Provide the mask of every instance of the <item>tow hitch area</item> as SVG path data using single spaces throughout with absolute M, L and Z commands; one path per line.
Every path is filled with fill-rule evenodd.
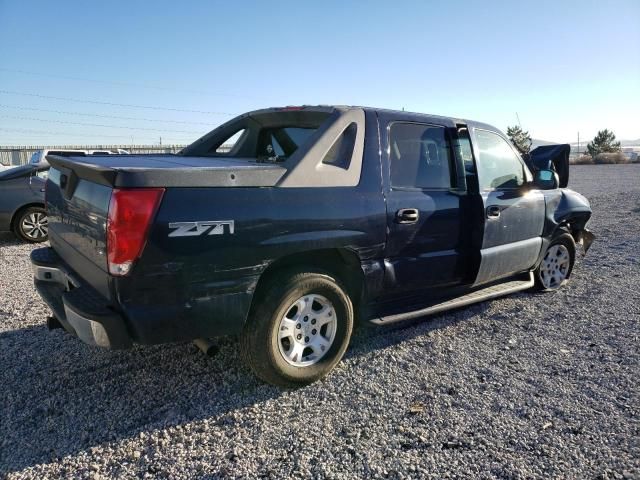
M 584 257 L 592 244 L 595 238 L 595 236 L 592 232 L 587 229 L 583 229 L 578 232 L 577 237 L 577 241 L 576 243 L 582 246 L 583 255 Z

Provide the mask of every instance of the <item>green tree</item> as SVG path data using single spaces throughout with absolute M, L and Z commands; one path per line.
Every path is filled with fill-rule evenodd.
M 520 126 L 516 126 L 512 127 L 507 127 L 507 134 L 509 138 L 521 155 L 525 156 L 529 154 L 531 147 L 532 143 L 532 139 L 527 131 L 523 131 Z
M 592 141 L 587 145 L 587 149 L 590 155 L 595 158 L 599 153 L 610 153 L 619 152 L 621 149 L 621 145 L 619 141 L 615 141 L 616 138 L 613 132 L 606 129 L 605 130 L 599 131 Z

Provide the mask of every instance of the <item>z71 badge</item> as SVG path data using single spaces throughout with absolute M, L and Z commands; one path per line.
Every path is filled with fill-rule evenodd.
M 168 225 L 170 229 L 175 229 L 167 237 L 182 237 L 189 236 L 212 235 L 223 235 L 225 232 L 225 226 L 228 226 L 228 234 L 234 234 L 234 220 L 226 220 L 222 221 L 207 221 L 185 222 L 173 222 Z

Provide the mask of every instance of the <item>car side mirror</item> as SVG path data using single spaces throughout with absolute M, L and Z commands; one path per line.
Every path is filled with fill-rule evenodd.
M 533 184 L 538 188 L 542 190 L 549 190 L 558 188 L 559 184 L 559 178 L 556 172 L 547 169 L 537 170 L 534 176 Z

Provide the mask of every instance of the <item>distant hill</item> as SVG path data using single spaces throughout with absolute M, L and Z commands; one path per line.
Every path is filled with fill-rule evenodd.
M 559 142 L 555 142 L 538 139 L 532 139 L 532 143 L 531 150 L 540 146 L 551 145 L 557 144 Z
M 541 146 L 557 144 L 559 142 L 555 142 L 538 139 L 532 139 L 532 144 L 531 149 Z M 633 146 L 640 147 L 640 138 L 635 140 L 620 140 L 621 146 L 624 147 L 628 147 Z M 585 152 L 587 144 L 592 140 L 588 139 L 590 140 L 581 141 L 579 147 L 580 152 Z M 570 142 L 571 150 L 572 153 L 577 153 L 578 149 L 578 142 Z
M 538 146 L 551 145 L 561 143 L 561 142 L 548 141 L 540 139 L 532 139 L 532 149 Z M 640 146 L 640 138 L 633 140 L 619 140 L 622 146 Z M 592 139 L 586 139 L 580 142 L 580 146 L 586 148 L 587 143 L 589 143 Z M 573 147 L 577 147 L 577 142 L 567 142 Z

